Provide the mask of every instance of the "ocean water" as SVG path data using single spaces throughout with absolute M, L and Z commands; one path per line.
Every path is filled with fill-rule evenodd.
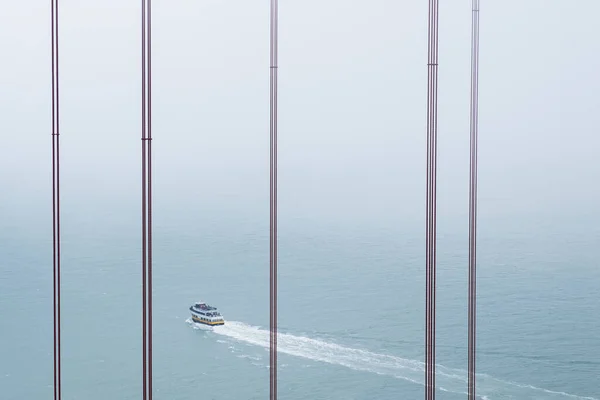
M 315 223 L 282 219 L 280 230 L 279 327 L 279 399 L 334 399 L 355 400 L 424 398 L 424 234 L 422 226 Z M 557 221 L 496 221 L 481 219 L 479 240 L 478 329 L 478 393 L 481 399 L 600 399 L 600 281 L 598 228 L 585 218 L 567 224 Z M 268 399 L 269 382 L 268 323 L 268 227 L 264 221 L 194 220 L 169 221 L 158 216 L 155 224 L 154 303 L 154 399 L 177 400 L 206 399 Z M 66 215 L 63 221 L 63 283 L 62 312 L 63 396 L 65 400 L 141 399 L 141 307 L 139 223 L 134 213 L 126 218 L 77 218 Z M 1 400 L 47 399 L 52 397 L 52 325 L 51 234 L 34 223 L 18 224 L 9 218 L 0 232 L 0 394 Z M 467 336 L 467 224 L 441 223 L 438 241 L 437 398 L 450 400 L 466 398 Z M 210 330 L 190 323 L 188 306 L 197 299 L 218 306 L 227 324 Z

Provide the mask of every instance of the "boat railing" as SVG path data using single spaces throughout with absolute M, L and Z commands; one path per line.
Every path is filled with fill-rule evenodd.
M 195 307 L 202 310 L 208 311 L 212 310 L 216 310 L 218 308 L 211 306 L 207 305 L 204 303 L 197 303 L 193 306 Z

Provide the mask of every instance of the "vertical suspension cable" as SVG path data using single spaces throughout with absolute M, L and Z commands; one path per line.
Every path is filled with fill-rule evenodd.
M 475 400 L 476 390 L 475 384 L 476 344 L 476 230 L 477 204 L 477 151 L 478 129 L 478 103 L 479 49 L 479 0 L 472 0 L 472 34 L 471 69 L 471 78 L 470 143 L 470 178 L 469 201 L 469 287 L 468 312 L 468 400 Z
M 278 67 L 277 63 L 278 59 L 277 43 L 278 25 L 278 4 L 277 0 L 271 0 L 270 41 L 270 400 L 277 400 L 277 71 Z
M 151 0 L 142 0 L 141 8 L 142 12 L 142 135 L 142 270 L 142 290 L 143 302 L 142 329 L 143 337 L 142 341 L 143 353 L 143 400 L 152 400 L 152 232 L 151 169 L 151 142 L 152 138 L 151 131 Z
M 61 400 L 61 316 L 60 293 L 61 289 L 60 278 L 60 204 L 59 133 L 59 83 L 58 40 L 58 0 L 51 0 L 51 17 L 52 79 L 52 170 L 53 190 L 52 188 L 53 222 L 53 310 L 54 332 L 54 400 Z
M 151 121 L 152 117 L 151 84 L 152 83 L 151 74 L 151 0 L 148 0 L 147 11 L 147 94 L 147 116 L 148 120 L 147 131 L 147 148 L 148 152 L 147 156 L 148 192 L 147 194 L 148 198 L 148 227 L 148 272 L 147 276 L 148 282 L 148 317 L 148 375 L 149 399 L 152 400 L 152 392 L 153 382 L 152 377 L 153 373 L 152 362 L 153 358 L 152 353 L 152 343 L 153 339 L 152 332 L 152 321 L 153 317 L 152 306 L 152 268 L 153 264 L 152 237 L 152 150 L 152 136 Z
M 425 341 L 425 400 L 435 400 L 435 341 L 436 271 L 436 181 L 437 159 L 437 103 L 438 69 L 438 0 L 429 0 L 428 43 L 428 92 L 427 115 L 427 206 L 426 229 L 426 318 Z

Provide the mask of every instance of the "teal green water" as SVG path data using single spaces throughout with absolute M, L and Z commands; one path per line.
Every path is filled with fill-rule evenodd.
M 417 399 L 423 397 L 424 263 L 424 227 L 401 226 L 294 222 L 283 219 L 280 226 L 279 335 L 279 399 Z M 479 236 L 478 393 L 484 399 L 600 399 L 600 305 L 599 230 L 590 222 L 496 221 L 481 219 Z M 154 305 L 154 399 L 268 399 L 268 227 L 264 221 L 192 220 L 169 223 L 158 216 L 155 224 Z M 141 308 L 139 222 L 134 214 L 125 219 L 116 217 L 81 219 L 63 217 L 63 400 L 141 399 Z M 51 230 L 41 231 L 35 223 L 19 224 L 9 218 L 0 232 L 0 382 L 2 400 L 47 399 L 52 397 L 52 337 Z M 439 399 L 464 399 L 466 390 L 467 336 L 467 249 L 466 224 L 453 226 L 441 224 L 438 240 L 438 277 L 437 382 Z M 209 332 L 189 324 L 188 306 L 197 299 L 218 306 L 228 323 Z

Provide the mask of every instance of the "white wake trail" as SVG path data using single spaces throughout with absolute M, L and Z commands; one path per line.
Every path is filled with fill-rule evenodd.
M 355 370 L 390 376 L 424 386 L 424 362 L 352 348 L 316 339 L 278 332 L 277 339 L 277 348 L 278 352 L 302 358 L 346 367 Z M 497 379 L 485 374 L 478 374 L 478 394 L 483 399 L 521 398 L 526 399 L 561 399 L 570 398 L 584 400 L 600 400 L 593 397 L 584 397 L 575 395 Z M 269 349 L 269 330 L 236 321 L 227 321 L 225 325 L 211 329 L 213 333 L 246 343 Z M 436 369 L 436 383 L 439 384 L 440 390 L 460 394 L 466 394 L 467 371 L 449 368 L 437 364 Z

